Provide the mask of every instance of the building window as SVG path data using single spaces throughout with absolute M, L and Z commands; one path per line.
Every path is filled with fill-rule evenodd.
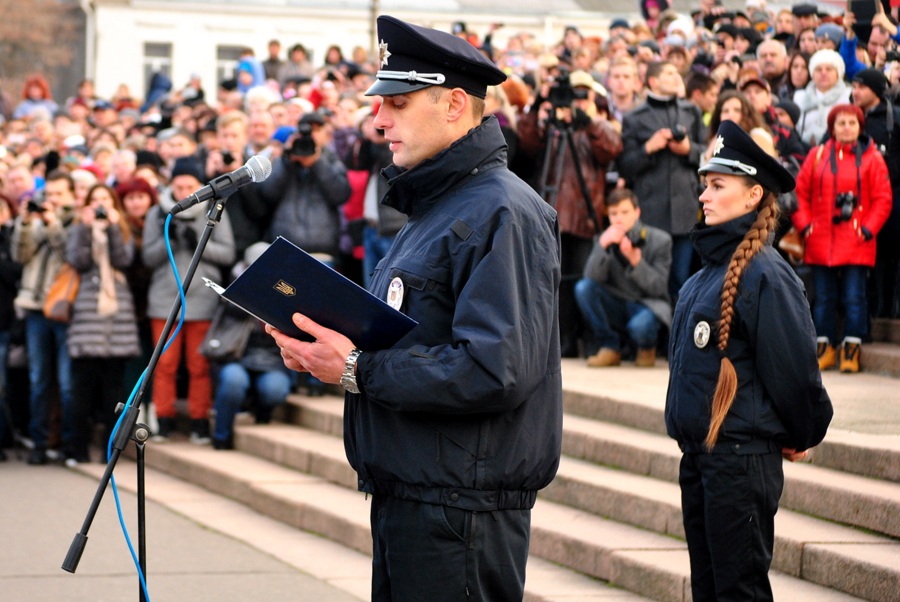
M 217 84 L 234 78 L 235 72 L 238 65 L 241 52 L 247 47 L 243 46 L 235 46 L 219 45 L 216 50 L 216 72 Z
M 150 42 L 144 42 L 144 81 L 149 82 L 153 74 L 158 72 L 162 73 L 171 79 L 172 63 L 172 43 Z

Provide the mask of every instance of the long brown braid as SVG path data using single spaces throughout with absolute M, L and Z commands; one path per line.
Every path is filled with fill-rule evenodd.
M 741 276 L 749 261 L 764 247 L 769 235 L 775 229 L 778 213 L 775 194 L 763 189 L 763 199 L 759 205 L 757 218 L 733 254 L 725 276 L 721 299 L 720 318 L 717 331 L 718 349 L 723 353 L 719 375 L 713 401 L 709 431 L 705 443 L 708 451 L 712 450 L 718 438 L 721 427 L 736 395 L 738 384 L 737 377 L 733 364 L 726 354 L 733 320 L 735 313 L 734 305 Z M 747 177 L 748 184 L 759 185 L 756 181 Z

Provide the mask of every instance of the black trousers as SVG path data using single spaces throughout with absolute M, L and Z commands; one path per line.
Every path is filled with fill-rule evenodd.
M 525 569 L 529 544 L 531 510 L 508 510 L 485 512 L 474 512 L 450 507 L 408 501 L 386 496 L 374 496 L 372 500 L 371 517 L 373 544 L 372 602 L 416 602 L 467 601 L 489 602 L 522 601 L 524 593 Z
M 104 423 L 104 445 L 102 458 L 106 458 L 106 440 L 116 419 L 115 410 L 118 403 L 128 401 L 123 389 L 123 378 L 126 358 L 73 358 L 71 362 L 72 370 L 73 414 L 75 433 L 71 449 L 65 452 L 74 456 L 86 456 L 90 445 L 91 424 L 92 419 Z
M 681 487 L 684 524 L 690 557 L 693 602 L 764 602 L 773 600 L 768 574 L 771 563 L 774 540 L 774 520 L 784 483 L 781 454 L 775 452 L 760 455 L 714 454 L 686 454 L 682 457 L 679 480 Z

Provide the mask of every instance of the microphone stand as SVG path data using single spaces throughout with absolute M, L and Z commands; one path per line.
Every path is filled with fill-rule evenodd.
M 70 573 L 75 573 L 88 539 L 87 535 L 108 484 L 122 452 L 130 440 L 134 440 L 136 445 L 137 470 L 138 534 L 139 563 L 146 583 L 146 537 L 144 471 L 144 446 L 150 435 L 150 429 L 145 425 L 137 423 L 141 403 L 154 373 L 163 349 L 173 328 L 181 308 L 181 298 L 179 294 L 176 298 L 133 403 L 126 412 L 113 441 L 113 450 L 81 529 L 74 537 L 61 568 Z M 183 290 L 187 292 L 213 230 L 221 219 L 227 197 L 215 201 L 207 214 L 207 222 L 194 253 L 188 270 L 183 279 Z M 146 602 L 143 589 L 139 584 L 140 602 Z

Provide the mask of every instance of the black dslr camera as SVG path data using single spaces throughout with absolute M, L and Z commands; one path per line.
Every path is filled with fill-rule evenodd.
M 671 128 L 672 138 L 673 142 L 680 142 L 684 140 L 687 134 L 686 128 L 682 124 L 678 124 Z
M 100 220 L 104 220 L 108 219 L 108 213 L 105 207 L 100 206 L 95 209 L 95 219 Z
M 550 89 L 548 100 L 552 103 L 553 109 L 564 108 L 571 108 L 573 103 L 576 98 L 576 91 L 572 88 L 569 77 L 569 71 L 563 68 L 559 68 L 559 75 L 553 79 L 553 83 Z
M 857 197 L 851 192 L 845 192 L 837 195 L 835 205 L 840 211 L 840 215 L 833 218 L 833 223 L 837 224 L 844 221 L 850 221 L 852 214 L 858 203 Z
M 316 150 L 316 144 L 312 134 L 312 125 L 308 123 L 300 123 L 298 127 L 297 135 L 294 139 L 288 152 L 290 156 L 297 157 L 307 157 L 315 154 Z
M 645 228 L 641 228 L 638 232 L 633 229 L 625 234 L 632 244 L 633 248 L 642 248 L 646 243 L 647 233 Z M 629 261 L 622 252 L 619 244 L 617 243 L 609 245 L 609 249 L 620 262 L 625 266 L 629 265 Z
M 47 207 L 46 207 L 38 200 L 32 199 L 27 202 L 27 211 L 30 213 L 43 213 L 47 211 Z

